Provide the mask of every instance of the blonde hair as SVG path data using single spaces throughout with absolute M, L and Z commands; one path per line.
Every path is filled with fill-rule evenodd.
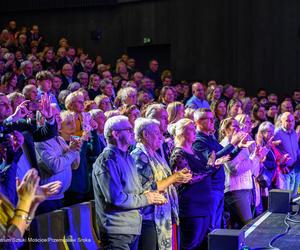
M 186 127 L 191 124 L 195 124 L 193 120 L 186 118 L 182 118 L 184 119 L 181 119 L 174 124 L 173 125 L 170 132 L 174 136 L 174 140 L 175 146 L 181 143 L 184 139 L 183 135 Z
M 79 96 L 83 98 L 84 101 L 84 96 L 82 92 L 78 91 L 76 91 L 71 93 L 66 97 L 65 101 L 65 105 L 67 109 L 68 110 L 73 111 L 72 109 L 72 105 L 73 103 Z
M 178 117 L 179 112 L 180 108 L 184 110 L 184 105 L 180 102 L 174 102 L 170 103 L 167 107 L 168 119 L 168 123 L 170 124 L 175 123 L 180 119 L 183 117 Z
M 224 119 L 220 122 L 219 135 L 219 141 L 221 141 L 225 138 L 226 134 L 226 131 L 230 126 L 235 119 L 236 118 L 230 117 Z

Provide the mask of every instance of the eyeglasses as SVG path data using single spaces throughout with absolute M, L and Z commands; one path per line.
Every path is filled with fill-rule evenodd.
M 124 128 L 122 129 L 115 129 L 114 131 L 120 132 L 121 131 L 127 131 L 131 133 L 135 132 L 133 130 L 133 128 Z

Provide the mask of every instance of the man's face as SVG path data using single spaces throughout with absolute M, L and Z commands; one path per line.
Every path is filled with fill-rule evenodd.
M 294 100 L 298 102 L 300 102 L 300 91 L 295 91 L 293 97 Z
M 39 81 L 38 85 L 39 84 L 42 91 L 46 93 L 48 93 L 48 90 L 49 92 L 52 86 L 52 80 L 50 79 L 47 79 Z
M 32 76 L 33 70 L 33 65 L 30 63 L 28 64 L 24 67 L 24 73 L 27 77 Z
M 67 77 L 72 77 L 73 75 L 73 69 L 71 65 L 70 64 L 66 64 L 63 66 L 63 70 L 62 70 L 64 75 Z
M 278 97 L 275 95 L 272 95 L 268 96 L 268 101 L 271 103 L 277 104 L 278 102 Z
M 208 133 L 208 134 L 213 132 L 214 130 L 214 116 L 212 112 L 205 112 L 205 115 L 196 122 L 198 130 L 199 128 L 201 132 Z
M 81 85 L 81 86 L 86 87 L 88 84 L 89 79 L 88 74 L 82 74 L 79 79 L 79 81 Z
M 157 61 L 156 60 L 152 60 L 154 61 L 151 61 L 149 66 L 150 66 L 151 71 L 156 72 L 158 69 L 159 65 Z
M 195 85 L 193 90 L 193 94 L 198 98 L 202 100 L 204 99 L 205 94 L 203 85 L 200 83 L 199 83 Z
M 103 79 L 105 79 L 112 80 L 112 76 L 110 72 L 111 71 L 105 71 L 102 73 Z
M 91 59 L 86 59 L 85 62 L 85 68 L 91 70 L 93 67 L 93 63 Z
M 58 90 L 60 89 L 62 82 L 62 81 L 59 77 L 55 77 L 53 78 L 52 87 L 53 89 Z
M 71 48 L 70 48 L 67 53 L 68 55 L 68 57 L 73 58 L 75 57 L 76 53 L 75 49 Z
M 111 97 L 113 93 L 113 88 L 112 84 L 108 84 L 104 87 L 103 92 L 103 93 L 109 97 Z
M 234 94 L 234 88 L 231 86 L 229 86 L 226 90 L 226 92 L 225 92 L 227 96 L 227 97 L 232 98 Z
M 282 116 L 281 120 L 282 122 L 282 127 L 287 130 L 289 131 L 293 129 L 294 129 L 295 123 L 294 116 L 290 113 L 284 113 Z
M 117 134 L 117 137 L 119 141 L 120 141 L 122 145 L 126 145 L 128 146 L 134 144 L 135 141 L 134 136 L 133 130 L 132 126 L 129 121 L 123 122 L 122 129 L 116 130 Z
M 12 114 L 12 109 L 9 99 L 5 96 L 0 96 L 0 121 L 2 121 L 6 119 L 6 118 Z
M 281 105 L 281 113 L 288 112 L 293 113 L 293 107 L 291 102 L 289 101 L 284 101 Z

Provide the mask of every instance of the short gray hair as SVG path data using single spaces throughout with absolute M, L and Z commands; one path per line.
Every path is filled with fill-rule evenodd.
M 28 60 L 24 61 L 23 61 L 20 66 L 20 69 L 24 69 L 24 67 L 30 64 L 32 65 L 32 62 Z
M 274 131 L 275 127 L 271 122 L 267 121 L 266 121 L 262 123 L 261 123 L 258 129 L 258 133 L 259 132 L 263 133 L 264 132 L 268 129 L 270 128 L 271 129 Z
M 127 87 L 123 89 L 122 90 L 122 91 L 120 95 L 121 101 L 122 101 L 124 102 L 128 97 L 131 93 L 135 93 L 137 96 L 137 92 L 136 89 L 135 89 L 132 87 Z
M 127 117 L 122 115 L 117 115 L 119 116 L 114 116 L 108 119 L 105 124 L 104 127 L 104 136 L 107 142 L 112 143 L 112 131 L 120 129 L 122 129 L 125 122 L 129 123 L 129 121 Z
M 141 141 L 143 138 L 143 132 L 146 131 L 150 130 L 153 126 L 157 125 L 159 128 L 160 124 L 159 121 L 155 120 L 157 119 L 143 118 L 137 118 L 135 122 L 134 132 L 135 134 L 135 138 L 137 142 L 141 142 Z
M 194 120 L 195 122 L 203 118 L 205 117 L 203 116 L 205 116 L 207 112 L 213 112 L 208 108 L 201 108 L 197 109 L 194 113 Z
M 152 104 L 148 106 L 145 113 L 145 117 L 147 118 L 154 119 L 157 113 L 161 111 L 162 110 L 166 110 L 164 106 L 165 105 L 159 104 Z
M 90 114 L 92 118 L 96 117 L 98 114 L 103 113 L 104 115 L 104 112 L 100 109 L 93 109 L 89 111 Z

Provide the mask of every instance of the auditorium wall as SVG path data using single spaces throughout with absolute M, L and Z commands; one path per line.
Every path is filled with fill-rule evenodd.
M 300 14 L 300 1 L 294 0 L 283 1 L 279 0 L 211 0 L 207 1 L 199 0 L 159 0 L 155 1 L 141 1 L 97 6 L 71 7 L 35 10 L 1 12 L 1 19 L 2 25 L 11 19 L 15 19 L 18 24 L 30 25 L 34 23 L 39 24 L 41 32 L 50 43 L 54 43 L 60 37 L 65 36 L 71 41 L 73 46 L 82 47 L 88 51 L 90 55 L 101 54 L 106 62 L 112 62 L 129 47 L 157 45 L 170 45 L 170 65 L 176 79 L 200 79 L 205 81 L 215 79 L 224 83 L 229 82 L 247 88 L 252 94 L 260 87 L 264 87 L 270 90 L 282 93 L 286 93 L 299 86 L 300 74 Z M 100 40 L 92 40 L 91 32 L 100 31 Z M 144 44 L 144 38 L 151 38 L 150 44 Z

